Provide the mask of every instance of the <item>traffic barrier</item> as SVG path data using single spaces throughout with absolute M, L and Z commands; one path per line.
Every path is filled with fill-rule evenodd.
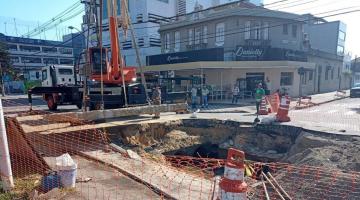
M 337 90 L 335 96 L 335 97 L 339 97 L 342 98 L 346 96 L 346 91 L 342 90 Z
M 289 122 L 290 120 L 289 116 L 288 116 L 290 105 L 290 98 L 287 94 L 286 96 L 282 97 L 280 105 L 278 112 L 276 116 L 277 121 L 282 122 Z
M 262 115 L 268 115 L 268 113 L 266 99 L 264 96 L 261 101 L 260 107 L 259 109 L 259 113 L 257 114 Z
M 299 98 L 296 105 L 296 109 L 302 108 L 305 107 L 310 107 L 316 105 L 316 104 L 312 102 L 312 97 L 310 96 L 301 96 L 303 97 L 299 97 Z
M 247 191 L 247 185 L 244 181 L 244 167 L 245 153 L 236 149 L 230 148 L 228 151 L 227 159 L 225 162 L 225 166 L 224 177 L 220 180 L 219 188 L 220 200 L 243 200 L 247 199 L 246 193 Z
M 266 99 L 267 101 L 270 105 L 269 113 L 277 113 L 278 111 L 279 106 L 280 102 L 280 101 L 278 93 L 274 93 L 274 94 L 266 96 Z

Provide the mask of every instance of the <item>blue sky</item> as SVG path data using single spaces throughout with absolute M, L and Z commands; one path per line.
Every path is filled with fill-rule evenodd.
M 6 33 L 9 35 L 16 35 L 16 31 L 19 36 L 26 33 L 30 30 L 36 28 L 39 22 L 40 25 L 63 11 L 80 0 L 0 0 L 0 33 Z M 40 35 L 37 35 L 36 38 L 56 39 L 63 34 L 72 32 L 66 28 L 71 25 L 80 28 L 81 26 L 82 18 L 82 14 L 79 14 L 78 16 L 65 22 L 52 30 L 50 30 Z M 80 7 L 77 7 L 73 12 L 80 10 Z M 57 35 L 55 34 L 57 29 Z M 14 23 L 14 18 L 16 19 Z
M 28 29 L 36 28 L 38 22 L 41 24 L 55 16 L 80 0 L 0 0 L 0 32 L 10 35 L 16 35 L 16 29 L 19 35 L 26 33 Z M 289 0 L 289 3 L 281 3 L 286 5 L 277 4 L 269 6 L 270 9 L 299 13 L 300 14 L 307 13 L 311 13 L 315 14 L 332 10 L 350 7 L 354 7 L 351 9 L 360 9 L 360 0 L 297 0 L 299 1 Z M 350 14 L 337 16 L 330 18 L 325 18 L 328 20 L 340 20 L 346 23 L 348 28 L 347 33 L 347 37 L 346 50 L 352 52 L 354 57 L 356 55 L 360 56 L 360 28 L 357 21 L 360 17 L 360 12 Z M 72 32 L 66 28 L 70 25 L 80 28 L 82 20 L 82 14 L 79 15 L 55 28 L 40 35 L 37 35 L 37 38 L 41 37 L 43 39 L 46 35 L 46 39 L 59 39 L 59 35 L 60 35 Z M 280 0 L 264 0 L 264 4 L 270 4 Z M 211 0 L 199 0 L 201 3 L 210 4 Z M 190 3 L 193 3 L 197 0 L 186 0 Z M 15 27 L 13 18 L 15 18 L 17 26 Z M 6 22 L 6 33 L 5 30 L 5 24 Z

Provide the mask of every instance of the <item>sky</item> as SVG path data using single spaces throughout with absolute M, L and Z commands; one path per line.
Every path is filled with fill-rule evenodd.
M 42 24 L 66 9 L 80 0 L 0 0 L 0 33 L 4 33 L 9 35 L 20 36 L 35 28 L 38 24 Z M 272 4 L 280 0 L 264 0 L 264 4 L 270 9 L 279 10 L 301 14 L 310 13 L 314 14 L 321 13 L 338 9 L 345 9 L 339 12 L 360 9 L 360 0 L 289 0 L 286 2 Z M 351 52 L 353 56 L 357 55 L 360 56 L 360 27 L 357 22 L 360 18 L 360 12 L 342 15 L 326 18 L 329 21 L 340 20 L 347 24 L 346 51 Z M 61 24 L 58 27 L 36 36 L 36 38 L 46 39 L 61 40 L 60 35 L 72 32 L 67 27 L 71 25 L 80 29 L 82 21 L 82 14 L 80 14 L 75 17 Z M 212 0 L 197 0 L 202 4 L 209 5 Z M 187 0 L 189 4 L 194 4 L 195 0 Z M 328 13 L 318 16 L 328 15 L 333 13 Z M 81 8 L 79 6 L 74 12 Z M 14 22 L 15 17 L 16 27 Z
M 32 30 L 38 26 L 54 17 L 74 4 L 81 0 L 0 0 L 0 33 L 4 33 L 7 35 L 20 36 Z M 66 27 L 73 26 L 80 29 L 81 28 L 82 18 L 83 12 L 75 17 L 65 22 L 53 29 L 36 36 L 35 38 L 58 40 L 62 40 L 61 35 L 71 33 L 71 30 Z M 74 14 L 79 12 L 84 6 L 80 6 L 75 8 L 72 13 Z

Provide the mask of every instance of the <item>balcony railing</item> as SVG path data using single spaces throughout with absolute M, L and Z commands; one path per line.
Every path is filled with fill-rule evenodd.
M 249 39 L 245 40 L 245 45 L 248 46 L 270 46 L 271 42 L 271 40 L 255 39 Z

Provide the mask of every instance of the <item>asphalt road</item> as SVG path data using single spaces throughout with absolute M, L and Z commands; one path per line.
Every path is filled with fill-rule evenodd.
M 290 111 L 290 116 L 293 123 L 303 124 L 304 128 L 309 127 L 318 127 L 321 131 L 321 127 L 322 129 L 327 131 L 352 132 L 360 132 L 360 98 L 349 98 L 337 101 L 313 107 L 301 110 L 294 110 Z

